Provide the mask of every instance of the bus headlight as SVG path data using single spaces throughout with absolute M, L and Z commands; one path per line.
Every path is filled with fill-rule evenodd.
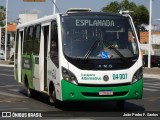
M 63 67 L 62 68 L 62 75 L 63 79 L 73 84 L 79 85 L 78 84 L 78 83 L 77 79 L 73 73 L 67 69 Z
M 142 67 L 138 69 L 134 75 L 132 79 L 132 84 L 138 81 L 143 78 L 143 68 Z

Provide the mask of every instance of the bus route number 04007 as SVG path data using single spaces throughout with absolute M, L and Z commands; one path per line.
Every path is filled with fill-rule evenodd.
M 113 74 L 113 80 L 122 80 L 127 79 L 128 75 L 127 73 L 123 74 Z

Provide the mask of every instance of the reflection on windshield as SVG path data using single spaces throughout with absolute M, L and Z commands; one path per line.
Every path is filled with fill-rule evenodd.
M 101 16 L 95 17 L 97 18 L 86 16 L 73 16 L 75 17 L 69 16 L 71 17 L 64 17 L 63 20 L 63 29 L 64 27 L 63 34 L 63 42 L 64 54 L 69 57 L 76 58 L 80 58 L 84 59 L 87 55 L 87 58 L 92 59 L 110 59 L 121 58 L 122 54 L 125 58 L 128 57 L 132 57 L 137 56 L 138 52 L 138 46 L 132 30 L 129 23 L 128 19 L 123 17 L 121 18 L 116 18 L 112 17 L 112 18 Z M 112 45 L 117 51 L 110 49 L 109 45 Z M 119 54 L 116 54 L 118 50 Z

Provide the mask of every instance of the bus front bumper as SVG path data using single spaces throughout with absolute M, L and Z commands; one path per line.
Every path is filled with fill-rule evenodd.
M 62 101 L 84 101 L 107 100 L 119 100 L 136 99 L 141 99 L 143 94 L 143 78 L 135 83 L 130 85 L 118 86 L 118 85 L 113 87 L 103 86 L 104 87 L 96 86 L 98 87 L 88 86 L 78 86 L 68 82 L 64 80 L 61 81 L 62 95 Z M 99 95 L 100 91 L 112 91 L 113 93 L 113 95 Z

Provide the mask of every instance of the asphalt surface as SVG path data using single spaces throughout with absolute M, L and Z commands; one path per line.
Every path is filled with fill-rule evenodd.
M 115 106 L 115 102 L 111 101 L 107 101 L 101 102 L 103 101 L 95 102 L 68 102 L 63 104 L 58 108 L 55 107 L 50 105 L 47 97 L 45 96 L 32 98 L 28 98 L 24 89 L 23 85 L 19 84 L 14 80 L 13 69 L 14 69 L 12 64 L 12 66 L 4 65 L 0 65 L 0 111 L 29 112 L 40 112 L 42 113 L 48 111 L 47 116 L 53 115 L 55 119 L 60 119 L 59 116 L 61 116 L 65 118 L 68 117 L 72 120 L 74 119 L 73 116 L 80 120 L 82 119 L 94 120 L 96 116 L 101 118 L 97 118 L 99 119 L 106 119 L 101 116 L 112 116 L 112 117 L 117 115 L 122 116 L 122 114 L 126 113 L 141 113 L 145 114 L 146 112 L 153 113 L 159 111 L 160 113 L 160 93 L 159 95 L 160 89 L 160 68 L 145 68 L 144 71 L 144 92 L 143 99 L 137 100 L 127 100 L 125 105 L 125 109 L 121 111 L 117 110 Z M 152 117 L 152 119 L 152 120 L 160 119 Z M 127 119 L 124 117 L 121 119 L 125 120 Z M 145 118 L 145 120 L 148 119 L 147 120 L 151 119 L 151 118 Z M 81 116 L 85 116 L 84 118 L 80 118 Z M 132 119 L 129 116 L 128 120 Z M 114 120 L 114 118 L 108 118 L 108 119 L 112 119 Z M 119 119 L 120 120 L 120 118 L 116 117 Z M 45 119 L 47 118 L 42 118 Z
M 151 74 L 160 75 L 160 68 L 156 67 L 152 67 L 154 68 L 144 68 L 144 74 Z

